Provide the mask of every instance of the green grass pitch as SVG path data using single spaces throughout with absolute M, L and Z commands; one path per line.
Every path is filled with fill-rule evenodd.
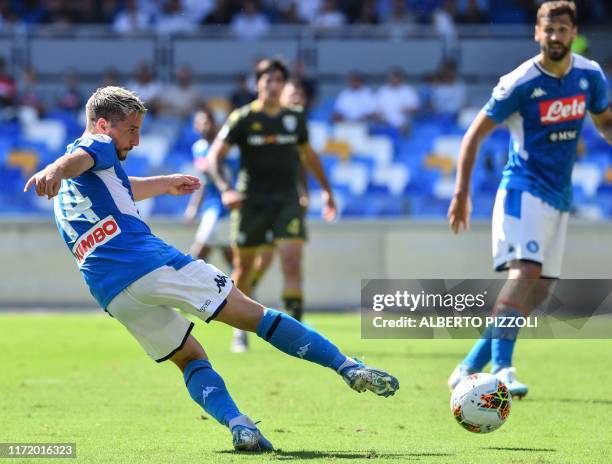
M 469 463 L 609 463 L 612 458 L 612 340 L 520 340 L 515 357 L 520 379 L 530 384 L 530 394 L 524 401 L 515 401 L 507 423 L 500 430 L 488 435 L 471 434 L 458 426 L 450 413 L 446 378 L 472 342 L 468 340 L 360 340 L 358 315 L 309 315 L 307 321 L 338 344 L 344 352 L 394 373 L 402 384 L 397 395 L 386 399 L 351 391 L 332 371 L 286 356 L 253 336 L 251 352 L 241 355 L 228 353 L 230 329 L 220 324 L 197 324 L 194 333 L 206 349 L 214 367 L 221 373 L 240 408 L 254 419 L 279 451 L 268 456 L 232 453 L 229 432 L 206 416 L 189 397 L 176 367 L 168 362 L 161 365 L 152 362 L 120 324 L 101 314 L 56 314 L 0 315 L 0 442 L 77 442 L 77 459 L 49 462 L 115 463 L 209 463 L 315 462 L 358 463 L 364 462 Z M 31 458 L 34 463 L 49 461 Z

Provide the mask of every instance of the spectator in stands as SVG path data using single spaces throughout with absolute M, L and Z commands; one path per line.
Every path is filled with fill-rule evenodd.
M 335 121 L 361 121 L 366 122 L 374 117 L 376 109 L 376 102 L 374 94 L 370 88 L 364 85 L 364 79 L 359 73 L 353 72 L 349 77 L 349 83 L 348 87 L 341 91 L 335 102 L 333 117 Z
M 298 82 L 303 89 L 305 100 L 305 109 L 307 113 L 310 110 L 316 102 L 318 89 L 318 85 L 316 79 L 308 74 L 304 60 L 298 59 L 292 65 L 291 76 Z
M 346 22 L 346 17 L 338 8 L 335 0 L 324 0 L 319 10 L 312 21 L 312 26 L 322 29 L 335 29 L 343 26 Z
M 13 119 L 15 115 L 15 106 L 17 98 L 17 86 L 13 77 L 7 72 L 5 59 L 0 56 L 0 120 L 4 121 Z
M 457 22 L 465 24 L 487 23 L 489 22 L 490 0 L 457 0 L 456 7 L 457 12 L 456 17 Z
M 444 44 L 444 58 L 447 60 L 457 56 L 458 50 L 458 33 L 454 19 L 455 13 L 455 7 L 454 0 L 446 0 L 434 11 L 433 18 L 433 24 L 437 34 L 442 37 Z
M 407 7 L 406 0 L 392 0 L 390 12 L 383 20 L 384 24 L 395 24 L 399 25 L 406 24 L 415 24 L 415 18 Z
M 107 68 L 107 69 L 102 76 L 101 83 L 101 87 L 112 86 L 120 86 L 120 80 L 118 72 L 115 68 Z
M 141 63 L 138 67 L 134 78 L 127 83 L 127 88 L 139 96 L 141 100 L 145 103 L 148 110 L 150 110 L 155 115 L 159 109 L 159 102 L 161 91 L 161 86 L 156 80 L 150 65 L 146 63 Z
M 21 107 L 26 107 L 34 109 L 39 118 L 44 115 L 45 109 L 44 100 L 40 89 L 37 82 L 37 76 L 33 68 L 30 67 L 24 70 L 22 77 L 19 82 L 18 98 L 18 102 Z
M 431 98 L 430 102 L 432 111 L 437 114 L 455 116 L 466 106 L 466 88 L 464 83 L 460 81 L 457 75 L 457 68 L 455 62 L 445 62 L 442 65 L 435 79 L 431 89 Z
M 297 9 L 298 16 L 302 22 L 307 23 L 312 23 L 322 6 L 322 0 L 292 0 Z
M 255 100 L 257 96 L 255 92 L 250 87 L 248 82 L 248 78 L 246 74 L 239 74 L 236 79 L 237 87 L 231 94 L 229 99 L 232 107 L 232 110 L 243 106 Z
M 186 15 L 181 3 L 181 0 L 166 0 L 163 5 L 162 12 L 157 21 L 156 29 L 160 33 L 168 34 L 186 32 L 191 32 L 196 29 L 196 24 L 190 17 Z
M 74 112 L 80 111 L 84 103 L 83 96 L 79 88 L 79 80 L 78 75 L 75 70 L 71 70 L 64 76 L 64 86 L 57 92 L 56 104 L 59 109 Z
M 229 4 L 226 0 L 215 0 L 214 6 L 209 14 L 205 18 L 201 23 L 207 25 L 216 24 L 229 24 L 231 19 L 232 13 Z
M 236 14 L 232 19 L 230 28 L 235 36 L 242 39 L 252 39 L 260 37 L 266 34 L 269 30 L 270 25 L 267 17 L 260 11 L 258 3 L 254 0 L 248 0 L 243 3 L 243 6 L 241 12 Z
M 216 4 L 215 0 L 182 0 L 182 2 L 186 15 L 190 17 L 192 21 L 196 23 L 200 23 L 204 21 L 207 16 L 214 10 Z
M 359 8 L 358 15 L 355 17 L 353 22 L 360 24 L 379 24 L 379 19 L 378 14 L 376 9 L 376 5 L 374 0 L 360 0 L 355 2 Z
M 199 93 L 193 85 L 192 80 L 192 72 L 190 67 L 186 65 L 182 65 L 176 72 L 176 82 L 162 92 L 161 101 L 161 111 L 164 115 L 173 116 L 183 119 L 189 118 L 197 107 L 205 105 Z
M 411 85 L 407 84 L 404 72 L 399 68 L 392 68 L 388 74 L 387 83 L 379 89 L 376 95 L 376 109 L 382 121 L 396 128 L 405 134 L 409 133 L 412 121 L 412 117 L 415 112 L 419 110 L 421 105 L 418 93 Z
M 130 34 L 144 32 L 151 28 L 151 19 L 147 13 L 142 9 L 140 7 L 137 0 L 125 0 L 124 8 L 117 13 L 113 22 L 112 27 L 115 32 L 121 34 Z

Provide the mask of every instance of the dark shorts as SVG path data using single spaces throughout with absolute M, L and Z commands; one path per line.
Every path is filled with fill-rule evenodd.
M 306 235 L 304 211 L 297 198 L 293 198 L 286 200 L 265 200 L 258 199 L 254 200 L 248 199 L 244 202 L 242 208 L 232 211 L 230 218 L 230 236 L 232 244 L 241 248 L 254 247 L 272 243 L 279 239 L 291 239 L 306 240 Z

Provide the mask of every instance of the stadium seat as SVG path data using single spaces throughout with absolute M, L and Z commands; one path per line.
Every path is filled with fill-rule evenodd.
M 356 162 L 341 162 L 334 166 L 331 172 L 331 180 L 334 185 L 348 187 L 352 195 L 361 195 L 366 191 L 369 179 L 368 170 L 363 164 Z
M 386 187 L 389 193 L 395 196 L 403 195 L 407 185 L 410 181 L 410 171 L 408 167 L 398 163 L 394 163 L 386 166 L 375 166 L 372 172 L 371 182 L 373 185 Z

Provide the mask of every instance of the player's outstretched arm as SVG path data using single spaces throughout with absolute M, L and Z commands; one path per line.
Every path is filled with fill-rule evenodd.
M 24 189 L 26 193 L 33 185 L 38 196 L 47 196 L 49 200 L 58 194 L 63 179 L 69 179 L 78 176 L 89 169 L 94 166 L 94 159 L 85 151 L 81 149 L 77 149 L 76 151 L 70 154 L 65 154 L 32 176 L 27 182 Z
M 171 174 L 171 175 L 144 177 L 131 177 L 129 178 L 133 193 L 134 201 L 138 201 L 166 194 L 177 195 L 183 195 L 192 193 L 201 187 L 200 180 L 195 176 L 180 174 Z
M 484 110 L 481 110 L 474 120 L 463 138 L 457 165 L 457 174 L 455 188 L 455 192 L 448 211 L 449 226 L 454 233 L 458 233 L 462 229 L 467 230 L 469 227 L 469 220 L 471 212 L 470 185 L 471 177 L 480 143 L 494 130 L 497 125 L 491 118 L 487 116 Z
M 325 220 L 332 221 L 336 216 L 337 212 L 332 190 L 319 157 L 317 153 L 313 149 L 309 143 L 305 143 L 299 147 L 301 157 L 305 165 L 315 177 L 323 190 L 322 195 L 323 195 L 324 207 L 322 213 Z
M 591 113 L 591 117 L 598 131 L 605 140 L 610 144 L 612 144 L 612 111 L 609 107 L 607 110 L 601 113 L 597 114 Z
M 232 146 L 225 142 L 218 136 L 212 144 L 207 157 L 209 161 L 208 168 L 208 173 L 221 193 L 221 198 L 224 205 L 229 209 L 240 208 L 242 201 L 241 195 L 232 188 L 230 181 L 226 178 L 224 170 L 224 161 Z

